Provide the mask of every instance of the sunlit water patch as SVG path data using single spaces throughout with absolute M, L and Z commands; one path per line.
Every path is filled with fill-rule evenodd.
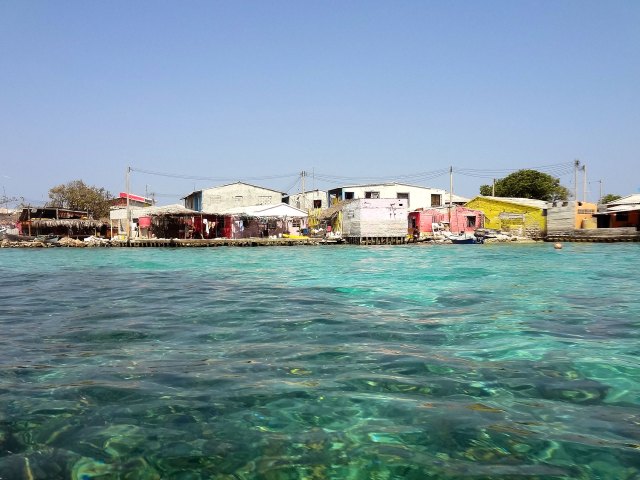
M 5 479 L 516 479 L 640 479 L 640 299 L 636 275 L 640 252 L 637 244 L 568 244 L 560 251 L 547 244 L 526 245 L 234 248 L 196 249 L 63 249 L 0 251 L 0 478 Z

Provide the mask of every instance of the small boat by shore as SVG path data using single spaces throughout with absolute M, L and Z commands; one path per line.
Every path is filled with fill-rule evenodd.
M 449 238 L 453 244 L 483 244 L 483 237 L 478 237 L 472 234 L 462 233 L 458 235 L 453 235 L 449 236 Z

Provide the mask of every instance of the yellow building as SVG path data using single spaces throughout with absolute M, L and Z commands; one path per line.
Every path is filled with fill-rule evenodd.
M 468 202 L 465 207 L 482 211 L 484 215 L 484 228 L 492 229 L 527 237 L 540 238 L 546 233 L 547 202 L 540 200 L 521 198 L 478 196 Z

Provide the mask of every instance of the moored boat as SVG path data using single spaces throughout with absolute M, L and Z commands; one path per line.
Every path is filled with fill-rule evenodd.
M 483 243 L 483 237 L 478 237 L 472 234 L 466 233 L 462 233 L 458 235 L 454 235 L 448 236 L 452 243 L 457 244 L 479 244 Z

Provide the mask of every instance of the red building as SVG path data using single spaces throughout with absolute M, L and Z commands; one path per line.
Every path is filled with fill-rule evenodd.
M 111 200 L 110 202 L 110 206 L 115 207 L 126 207 L 127 203 L 127 195 L 129 198 L 129 207 L 145 207 L 152 206 L 154 202 L 152 199 L 136 195 L 130 193 L 120 192 L 118 197 Z
M 437 232 L 446 231 L 457 234 L 465 232 L 473 233 L 476 229 L 483 227 L 483 214 L 480 210 L 475 210 L 460 206 L 456 205 L 450 207 L 445 207 L 434 209 L 413 211 L 409 213 L 409 232 L 415 235 L 416 229 L 420 238 L 432 238 Z

